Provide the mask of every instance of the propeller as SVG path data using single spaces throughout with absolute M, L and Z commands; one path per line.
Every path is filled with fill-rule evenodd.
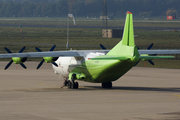
M 43 59 L 38 65 L 36 69 L 39 69 L 42 65 L 44 62 L 48 63 L 52 62 L 51 63 L 57 67 L 59 66 L 53 61 L 55 61 L 59 58 L 57 57 L 43 57 Z M 51 49 L 50 50 L 50 51 L 54 51 L 54 50 L 56 46 L 57 45 L 53 45 Z M 41 50 L 37 47 L 34 48 L 39 52 L 42 52 L 42 50 Z
M 107 50 L 106 49 L 101 43 L 100 46 L 103 50 Z
M 15 64 L 20 64 L 23 68 L 27 69 L 27 67 L 23 64 L 27 59 L 27 58 L 13 57 L 12 58 L 12 59 L 6 66 L 4 70 L 8 69 L 14 61 Z M 26 47 L 24 45 L 23 49 L 22 47 L 21 50 L 18 52 L 21 53 L 25 50 Z M 9 53 L 13 53 L 6 47 L 3 48 Z
M 153 47 L 154 43 L 153 42 L 150 46 L 149 44 L 149 47 L 146 49 L 149 50 Z M 152 60 L 148 60 L 148 61 L 151 65 L 155 65 L 153 61 Z M 140 61 L 140 60 L 134 65 L 135 67 Z M 150 55 L 146 54 L 144 54 L 148 56 Z M 140 49 L 138 48 L 137 46 L 138 50 Z M 145 59 L 144 62 L 146 61 Z

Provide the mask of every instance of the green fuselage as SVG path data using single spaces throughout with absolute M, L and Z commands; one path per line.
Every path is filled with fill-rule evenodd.
M 118 60 L 87 60 L 82 64 L 73 69 L 71 72 L 76 73 L 82 73 L 86 75 L 87 76 L 83 79 L 78 79 L 80 80 L 89 82 L 100 83 L 112 81 L 114 81 L 121 77 L 122 76 L 128 71 L 132 68 L 137 61 L 136 60 L 134 61 L 128 60 L 124 61 Z

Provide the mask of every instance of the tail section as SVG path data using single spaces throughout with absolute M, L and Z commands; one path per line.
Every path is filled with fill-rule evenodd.
M 127 15 L 125 24 L 124 31 L 123 35 L 122 44 L 128 46 L 134 46 L 135 45 L 134 40 L 134 33 L 133 24 L 133 20 L 132 13 L 131 12 L 127 12 Z
M 131 58 L 135 56 L 139 56 L 138 50 L 136 46 L 135 47 L 134 36 L 133 21 L 133 17 L 131 12 L 127 12 L 127 14 L 124 28 L 123 39 L 113 48 L 107 53 L 107 55 L 114 56 L 123 56 L 129 58 Z

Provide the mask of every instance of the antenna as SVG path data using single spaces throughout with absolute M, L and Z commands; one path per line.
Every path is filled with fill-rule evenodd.
M 73 18 L 73 22 L 75 26 L 76 25 L 74 16 L 72 15 L 74 14 L 68 14 L 67 21 L 67 40 L 66 49 L 69 49 L 69 19 L 72 18 Z

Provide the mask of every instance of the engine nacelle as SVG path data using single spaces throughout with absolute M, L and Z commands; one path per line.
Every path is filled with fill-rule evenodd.
M 22 58 L 18 57 L 13 57 L 12 59 L 15 64 L 19 64 L 24 63 L 27 59 L 27 57 Z
M 44 59 L 46 63 L 50 63 L 55 61 L 59 58 L 57 57 L 43 57 L 43 59 Z

